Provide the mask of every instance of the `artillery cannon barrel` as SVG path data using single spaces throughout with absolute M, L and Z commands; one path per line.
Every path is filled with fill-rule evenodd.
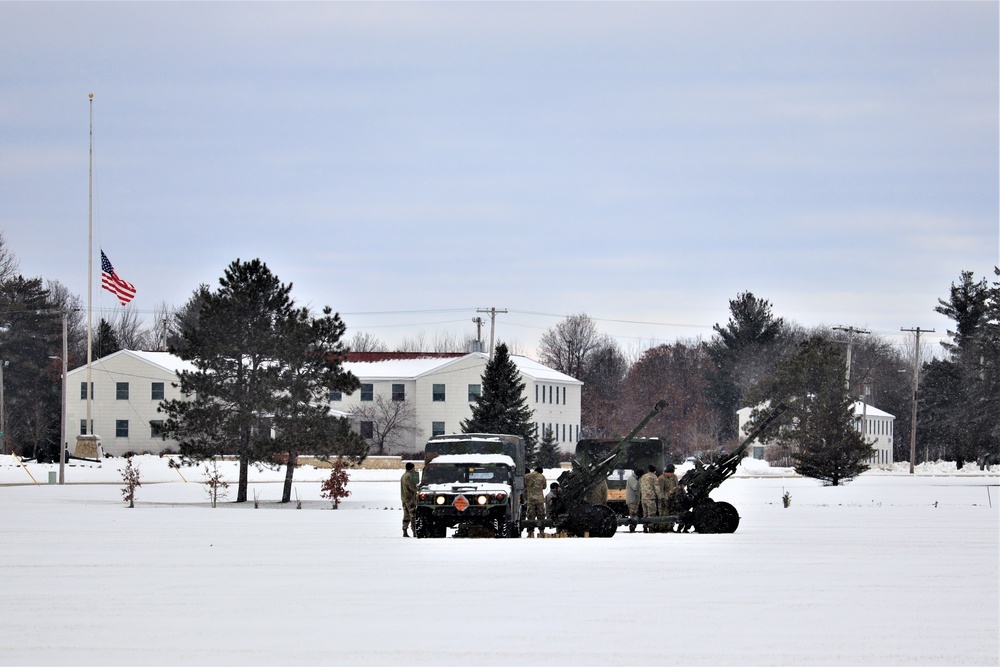
M 619 459 L 625 455 L 627 445 L 648 423 L 652 419 L 667 406 L 667 402 L 661 399 L 657 402 L 649 413 L 613 448 L 603 460 L 591 465 L 564 472 L 559 479 L 565 501 L 570 502 L 582 498 L 601 481 L 605 480 L 609 472 L 614 469 Z

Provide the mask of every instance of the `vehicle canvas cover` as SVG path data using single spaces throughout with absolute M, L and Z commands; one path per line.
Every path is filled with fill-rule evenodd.
M 649 465 L 653 465 L 656 469 L 660 470 L 664 469 L 665 459 L 664 445 L 660 438 L 638 438 L 627 442 L 625 457 L 608 476 L 609 489 L 619 488 L 624 489 L 626 480 L 632 470 L 636 469 L 645 472 Z M 576 459 L 582 466 L 597 462 L 607 457 L 620 440 L 610 439 L 583 439 L 578 442 L 575 454 Z
M 498 454 L 508 456 L 514 461 L 517 476 L 524 476 L 525 457 L 524 442 L 520 437 L 511 435 L 487 434 L 455 434 L 431 437 L 425 447 L 425 465 L 441 455 Z

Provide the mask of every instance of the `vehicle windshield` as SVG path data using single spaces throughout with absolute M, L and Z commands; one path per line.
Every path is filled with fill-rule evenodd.
M 430 463 L 424 466 L 420 485 L 460 483 L 499 483 L 510 484 L 511 471 L 509 466 L 502 464 L 441 463 L 443 464 Z

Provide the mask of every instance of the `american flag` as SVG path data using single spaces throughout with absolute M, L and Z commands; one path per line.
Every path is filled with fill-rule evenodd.
M 102 287 L 116 295 L 123 306 L 127 305 L 134 297 L 136 293 L 136 289 L 134 285 L 121 279 L 114 269 L 111 263 L 103 251 L 101 249 L 102 277 Z

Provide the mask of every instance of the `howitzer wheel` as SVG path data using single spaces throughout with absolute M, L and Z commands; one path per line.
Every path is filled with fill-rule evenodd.
M 609 507 L 602 505 L 594 505 L 587 503 L 576 503 L 570 509 L 566 524 L 567 530 L 579 538 L 588 535 L 592 537 L 612 537 L 617 530 L 617 517 Z
M 734 533 L 739 525 L 740 517 L 735 507 L 726 502 L 707 501 L 694 508 L 692 519 L 693 525 L 697 533 Z

